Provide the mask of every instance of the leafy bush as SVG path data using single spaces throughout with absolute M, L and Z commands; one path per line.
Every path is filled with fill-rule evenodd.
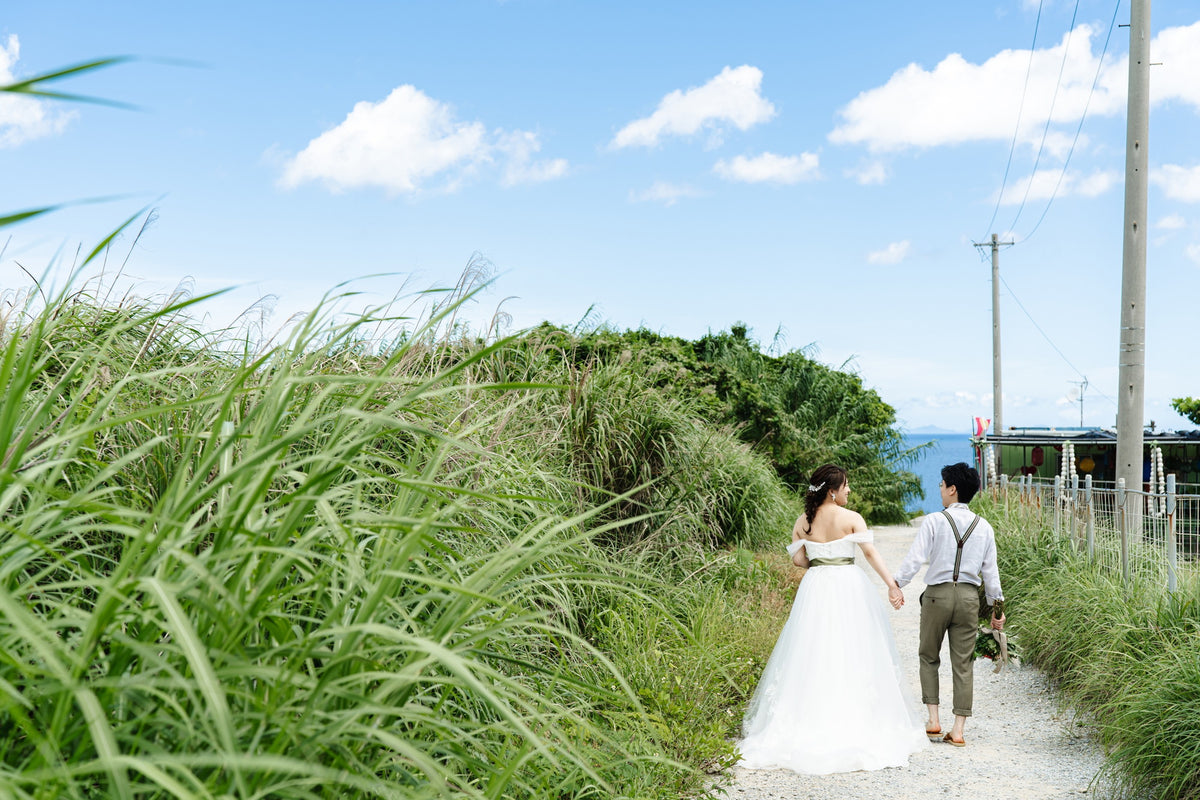
M 540 350 L 553 343 L 579 374 L 586 376 L 617 366 L 645 377 L 662 395 L 674 398 L 690 412 L 714 424 L 730 427 L 740 439 L 768 457 L 777 474 L 792 490 L 805 486 L 810 472 L 822 463 L 835 462 L 850 470 L 855 489 L 850 502 L 874 524 L 907 521 L 907 500 L 923 495 L 918 477 L 905 469 L 913 457 L 896 428 L 894 410 L 854 374 L 829 368 L 794 350 L 775 357 L 764 353 L 739 324 L 730 333 L 710 334 L 695 342 L 642 330 L 620 332 L 603 327 L 580 335 L 545 325 L 526 336 L 520 346 Z

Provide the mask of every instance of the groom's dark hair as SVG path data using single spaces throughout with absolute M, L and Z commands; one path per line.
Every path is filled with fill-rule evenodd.
M 957 495 L 959 502 L 969 503 L 979 490 L 980 484 L 980 478 L 977 470 L 963 461 L 955 464 L 944 466 L 941 471 L 941 477 L 946 487 L 957 487 Z

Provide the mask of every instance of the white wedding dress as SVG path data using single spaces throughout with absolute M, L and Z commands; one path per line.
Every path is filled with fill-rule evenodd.
M 864 571 L 852 563 L 811 566 L 801 582 L 789 616 L 763 672 L 744 719 L 740 767 L 752 769 L 784 768 L 804 773 L 821 774 L 907 765 L 909 755 L 929 745 L 923 725 L 908 695 L 884 601 Z M 868 530 L 828 543 L 797 541 L 788 551 L 804 545 L 809 559 L 853 559 L 856 543 L 874 540 Z

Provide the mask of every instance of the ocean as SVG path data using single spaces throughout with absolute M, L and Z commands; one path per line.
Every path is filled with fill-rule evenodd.
M 926 496 L 923 501 L 910 500 L 908 511 L 918 511 L 926 513 L 938 511 L 942 509 L 938 486 L 941 480 L 940 471 L 943 466 L 962 461 L 974 466 L 974 455 L 968 434 L 909 434 L 904 437 L 906 445 L 910 447 L 927 442 L 934 442 L 934 446 L 922 452 L 918 461 L 907 468 L 919 476 Z

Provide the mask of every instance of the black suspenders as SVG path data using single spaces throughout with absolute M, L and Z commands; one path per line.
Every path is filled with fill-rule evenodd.
M 941 511 L 948 521 L 955 539 L 957 546 L 952 581 L 958 582 L 962 557 L 963 547 L 978 523 L 980 518 L 979 515 L 976 515 L 964 534 L 960 537 L 957 527 L 952 517 L 947 510 Z

